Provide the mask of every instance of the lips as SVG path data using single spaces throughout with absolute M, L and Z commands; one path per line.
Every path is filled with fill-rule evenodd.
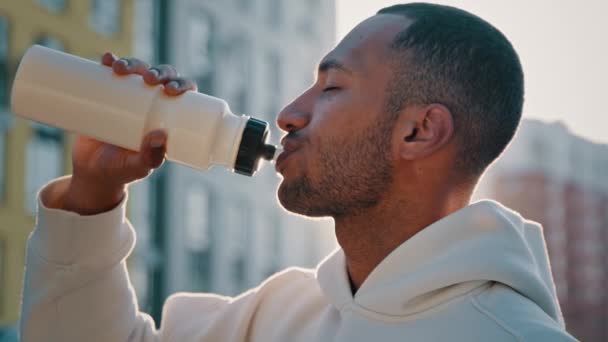
M 283 139 L 282 143 L 284 150 L 279 156 L 276 161 L 275 168 L 278 172 L 282 172 L 281 171 L 284 167 L 284 165 L 288 158 L 295 152 L 299 149 L 298 143 L 293 140 L 291 140 Z
M 289 152 L 287 151 L 283 151 L 279 156 L 276 161 L 275 167 L 276 171 L 281 172 L 285 163 L 288 159 L 293 153 L 294 151 Z
M 283 138 L 281 142 L 281 146 L 282 145 L 285 152 L 289 153 L 294 151 L 299 148 L 299 145 L 297 141 L 292 138 L 291 139 L 285 138 Z

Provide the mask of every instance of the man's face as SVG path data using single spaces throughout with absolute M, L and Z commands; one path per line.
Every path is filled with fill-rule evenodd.
M 287 210 L 308 216 L 326 216 L 341 217 L 356 214 L 362 210 L 372 207 L 380 201 L 392 182 L 391 140 L 393 131 L 389 113 L 385 113 L 386 87 L 391 78 L 392 68 L 388 61 L 390 54 L 390 43 L 397 32 L 401 31 L 405 26 L 403 17 L 391 15 L 377 15 L 363 22 L 347 35 L 339 45 L 324 58 L 320 65 L 316 82 L 282 111 L 277 120 L 280 127 L 289 133 L 284 139 L 285 154 L 280 157 L 276 168 L 284 176 L 278 192 L 279 201 Z

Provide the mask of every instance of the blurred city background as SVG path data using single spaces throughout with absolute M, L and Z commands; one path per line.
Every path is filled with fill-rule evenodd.
M 235 113 L 244 113 L 272 122 L 281 108 L 313 82 L 315 65 L 352 26 L 381 7 L 398 1 L 300 0 L 3 0 L 0 4 L 0 341 L 16 341 L 26 239 L 35 224 L 36 192 L 46 181 L 71 172 L 70 154 L 73 134 L 15 117 L 9 110 L 10 85 L 21 56 L 31 44 L 40 44 L 95 60 L 109 50 L 120 56 L 135 56 L 154 64 L 169 63 L 198 83 L 199 91 L 226 99 Z M 292 265 L 312 267 L 336 246 L 331 220 L 307 219 L 287 213 L 278 205 L 275 192 L 280 179 L 271 167 L 264 168 L 252 179 L 217 168 L 205 173 L 167 162 L 151 177 L 130 187 L 128 214 L 138 234 L 137 247 L 128 261 L 132 282 L 137 292 L 141 309 L 160 321 L 163 300 L 175 291 L 202 291 L 233 295 L 256 285 L 272 273 Z M 521 128 L 505 155 L 491 167 L 478 189 L 475 198 L 493 198 L 543 224 L 558 293 L 569 331 L 583 341 L 608 341 L 608 296 L 604 288 L 608 280 L 608 151 L 607 138 L 585 138 L 579 129 L 575 135 L 563 122 L 537 120 L 526 112 Z M 573 114 L 590 119 L 605 114 L 605 108 Z M 273 142 L 277 142 L 281 132 L 271 123 Z M 363 15 L 355 11 L 370 8 Z

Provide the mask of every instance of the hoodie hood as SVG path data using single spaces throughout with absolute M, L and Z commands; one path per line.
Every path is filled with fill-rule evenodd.
M 541 226 L 537 223 L 523 219 L 519 214 L 493 201 L 484 200 L 470 205 L 436 222 L 422 230 L 393 251 L 373 270 L 353 298 L 350 288 L 344 254 L 340 248 L 325 259 L 317 268 L 317 277 L 321 288 L 328 300 L 339 309 L 350 304 L 380 314 L 394 316 L 403 316 L 419 312 L 432 305 L 472 290 L 488 282 L 498 282 L 510 287 L 534 302 L 560 325 L 564 326 L 549 265 L 548 256 Z

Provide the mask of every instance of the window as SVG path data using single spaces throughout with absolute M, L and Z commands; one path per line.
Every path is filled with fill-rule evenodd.
M 61 51 L 65 50 L 63 43 L 59 40 L 55 38 L 47 36 L 43 36 L 36 41 L 37 44 L 50 48 Z
M 283 21 L 283 0 L 268 0 L 267 3 L 267 11 L 266 9 L 267 16 L 266 20 L 270 27 L 276 30 L 280 29 L 282 25 Z
M 248 261 L 249 239 L 250 241 L 249 230 L 250 226 L 247 215 L 248 211 L 244 205 L 235 204 L 227 207 L 225 215 L 225 225 L 222 227 L 225 231 L 224 240 L 224 245 L 226 249 L 224 256 L 226 258 L 224 266 L 229 269 L 228 274 L 228 282 L 225 287 L 227 293 L 231 295 L 239 294 L 247 285 L 246 283 L 247 271 L 249 268 Z
M 157 57 L 156 48 L 159 38 L 159 0 L 137 0 L 135 4 L 134 44 L 134 54 L 139 58 L 153 65 L 157 64 Z
M 240 35 L 229 36 L 221 40 L 230 43 L 223 46 L 221 50 L 221 54 L 217 68 L 222 71 L 221 83 L 222 83 L 221 91 L 218 95 L 226 99 L 234 113 L 240 114 L 246 112 L 249 107 L 249 90 L 251 62 L 250 57 L 251 52 L 245 39 Z
M 64 135 L 62 130 L 39 123 L 35 122 L 31 122 L 31 136 L 26 147 L 26 177 L 25 181 L 26 201 L 25 205 L 27 211 L 31 214 L 35 214 L 37 201 L 36 195 L 41 186 L 49 181 L 62 175 L 63 174 L 64 150 Z M 51 37 L 45 36 L 38 39 L 36 43 L 42 45 L 58 50 L 64 50 L 63 45 L 58 39 Z
M 9 50 L 8 42 L 9 38 L 8 25 L 8 21 L 6 17 L 0 16 L 0 110 L 8 107 L 8 100 L 9 94 L 8 83 L 9 79 L 8 72 L 8 48 Z
M 129 218 L 133 226 L 137 233 L 137 243 L 129 261 L 129 274 L 134 288 L 135 288 L 140 309 L 146 312 L 150 312 L 151 306 L 152 282 L 151 275 L 155 267 L 158 267 L 158 257 L 152 241 L 152 225 L 153 215 L 150 204 L 150 199 L 153 194 L 150 178 L 133 184 L 129 186 Z
M 6 133 L 9 127 L 10 119 L 8 112 L 8 96 L 9 92 L 8 85 L 9 81 L 8 70 L 8 20 L 4 17 L 0 16 L 0 200 L 4 198 L 5 180 L 6 147 Z
M 90 23 L 94 30 L 101 34 L 108 36 L 111 36 L 120 31 L 121 7 L 121 0 L 93 0 L 91 4 Z
M 234 4 L 238 7 L 240 11 L 245 13 L 250 11 L 252 6 L 252 0 L 236 0 Z
M 190 269 L 192 290 L 203 291 L 209 291 L 211 286 L 211 281 L 210 276 L 212 275 L 211 268 L 211 239 L 209 223 L 209 193 L 203 186 L 193 186 L 188 189 L 186 196 L 185 213 L 185 244 L 188 254 Z
M 210 245 L 210 238 L 208 220 L 208 195 L 204 188 L 198 186 L 190 188 L 186 198 L 186 244 L 187 248 L 193 251 L 201 251 L 209 249 Z
M 256 282 L 262 281 L 273 274 L 278 271 L 281 264 L 280 256 L 281 240 L 281 233 L 278 216 L 275 214 L 267 214 L 265 215 L 257 215 L 255 223 L 255 238 L 257 242 L 255 250 L 257 257 Z
M 281 109 L 282 101 L 282 82 L 283 72 L 282 68 L 283 66 L 279 54 L 274 51 L 269 51 L 266 56 L 266 76 L 266 98 L 265 119 L 270 122 L 273 122 Z M 270 125 L 273 130 L 273 134 L 280 133 L 275 130 L 275 125 Z
M 37 0 L 38 4 L 44 7 L 50 11 L 57 13 L 62 11 L 66 6 L 66 1 L 64 0 Z
M 187 68 L 187 73 L 194 76 L 200 91 L 209 94 L 213 93 L 213 46 L 214 25 L 210 16 L 198 12 L 191 16 L 188 25 L 188 45 L 190 50 L 188 53 L 189 56 Z
M 8 115 L 4 113 L 0 113 L 0 203 L 4 199 L 4 195 L 6 183 L 5 174 L 7 148 L 6 145 L 6 135 L 7 129 Z
M 296 31 L 303 36 L 310 38 L 317 36 L 318 24 L 318 19 L 322 17 L 320 9 L 320 4 L 318 0 L 307 0 L 299 3 L 301 7 L 300 11 L 301 15 L 300 15 L 294 20 L 295 24 Z
M 26 148 L 26 208 L 30 214 L 34 214 L 36 210 L 36 195 L 41 186 L 49 181 L 62 175 L 63 171 L 63 133 L 60 129 L 33 122 L 32 125 L 32 134 Z

